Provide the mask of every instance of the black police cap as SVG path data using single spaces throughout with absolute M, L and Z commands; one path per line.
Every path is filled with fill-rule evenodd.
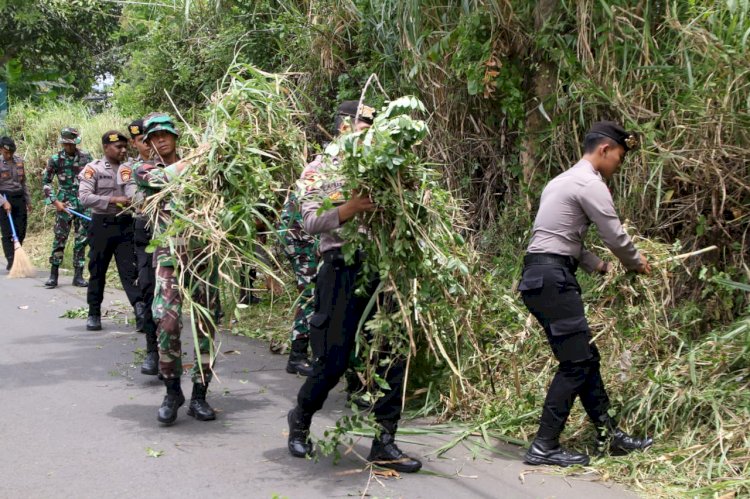
M 128 125 L 128 130 L 132 139 L 144 133 L 144 119 L 137 119 L 133 121 Z
M 619 144 L 624 147 L 626 152 L 630 150 L 638 147 L 639 143 L 637 136 L 633 133 L 626 131 L 622 126 L 615 122 L 611 121 L 601 121 L 593 124 L 587 134 L 598 134 L 603 135 L 612 139 Z
M 347 116 L 354 118 L 356 117 L 360 120 L 371 125 L 375 116 L 375 109 L 363 103 L 360 108 L 358 100 L 351 100 L 349 101 L 343 101 L 340 105 L 337 112 L 338 115 Z
M 102 136 L 102 144 L 105 145 L 120 142 L 120 141 L 127 142 L 128 139 L 121 133 L 115 130 L 111 130 L 107 132 Z
M 10 137 L 4 136 L 0 139 L 0 148 L 3 148 L 11 152 L 15 152 L 16 148 L 16 144 L 15 143 Z

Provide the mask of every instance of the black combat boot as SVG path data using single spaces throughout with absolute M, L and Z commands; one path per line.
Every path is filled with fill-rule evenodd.
M 310 457 L 314 456 L 313 444 L 310 438 L 309 433 L 312 416 L 304 413 L 299 407 L 296 407 L 288 412 L 288 418 L 289 429 L 288 444 L 289 453 L 296 457 Z
M 151 351 L 146 353 L 140 370 L 142 374 L 147 375 L 154 375 L 154 376 L 158 374 L 159 360 L 159 355 L 157 351 Z
M 559 445 L 559 441 L 555 439 L 548 440 L 537 437 L 532 443 L 524 457 L 524 462 L 533 465 L 555 465 L 565 467 L 575 465 L 587 465 L 589 462 L 589 456 L 564 449 Z
M 146 311 L 146 306 L 144 302 L 140 301 L 135 304 L 134 308 L 134 312 L 136 321 L 136 332 L 143 332 L 144 330 L 145 315 Z
M 206 399 L 208 384 L 204 384 L 196 381 L 193 385 L 192 394 L 187 414 L 192 417 L 200 421 L 216 420 L 216 416 L 215 412 L 207 402 Z
M 597 449 L 600 454 L 606 453 L 608 450 L 614 454 L 625 454 L 637 450 L 643 450 L 653 445 L 653 439 L 649 437 L 639 438 L 633 437 L 624 432 L 612 423 L 607 425 L 597 427 Z
M 158 413 L 158 421 L 166 425 L 170 425 L 174 423 L 177 417 L 178 410 L 186 401 L 180 386 L 180 381 L 179 377 L 174 379 L 164 380 L 167 391 Z
M 10 271 L 13 265 L 14 259 L 12 258 L 8 258 L 7 261 L 6 270 L 9 271 Z
M 410 457 L 402 452 L 397 446 L 395 440 L 395 436 L 397 429 L 397 423 L 388 421 L 379 421 L 380 431 L 380 435 L 373 439 L 371 450 L 368 457 L 368 461 L 378 466 L 395 470 L 399 472 L 408 473 L 413 473 L 419 471 L 423 464 L 418 460 Z
M 97 331 L 102 329 L 101 320 L 101 310 L 94 307 L 89 307 L 89 314 L 87 320 L 86 329 L 90 331 Z
M 46 288 L 51 289 L 57 287 L 58 283 L 59 267 L 54 264 L 51 268 L 50 275 L 48 279 L 44 285 Z
M 78 287 L 87 287 L 88 283 L 83 277 L 83 267 L 74 267 L 74 275 L 72 285 Z
M 292 341 L 288 362 L 286 368 L 286 372 L 293 374 L 299 374 L 303 376 L 312 376 L 313 368 L 309 360 L 307 352 L 309 341 L 308 337 L 299 337 Z

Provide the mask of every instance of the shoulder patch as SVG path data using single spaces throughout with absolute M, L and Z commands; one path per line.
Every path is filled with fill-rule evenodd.
M 124 167 L 120 169 L 120 178 L 122 182 L 126 182 L 126 183 L 130 181 L 132 177 L 132 172 L 131 168 L 127 167 Z
M 83 176 L 86 179 L 92 179 L 94 176 L 95 172 L 93 168 L 89 166 L 87 166 L 84 171 Z

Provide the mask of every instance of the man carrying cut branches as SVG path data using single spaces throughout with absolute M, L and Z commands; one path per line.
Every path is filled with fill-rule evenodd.
M 352 262 L 347 262 L 342 251 L 344 241 L 338 234 L 344 224 L 356 222 L 357 215 L 374 211 L 378 208 L 366 194 L 352 192 L 346 201 L 342 192 L 343 180 L 335 173 L 335 165 L 327 164 L 307 180 L 308 186 L 302 200 L 302 213 L 305 230 L 312 235 L 320 234 L 320 252 L 323 263 L 318 273 L 315 291 L 315 312 L 310 320 L 310 337 L 316 357 L 312 372 L 299 391 L 296 407 L 288 413 L 289 432 L 288 449 L 295 457 L 304 457 L 313 455 L 313 447 L 309 434 L 313 414 L 321 409 L 329 393 L 336 385 L 346 370 L 355 347 L 357 330 L 378 286 L 377 278 L 361 283 L 363 258 L 361 251 L 357 251 Z M 421 462 L 406 455 L 395 444 L 395 435 L 401 412 L 405 371 L 404 362 L 395 360 L 389 366 L 381 368 L 379 373 L 389 386 L 376 402 L 373 409 L 378 426 L 368 459 L 372 463 L 403 472 L 417 472 L 421 467 Z M 372 125 L 375 110 L 356 101 L 344 101 L 337 111 L 335 130 L 337 134 L 352 130 L 358 132 Z M 323 205 L 328 199 L 333 205 L 332 209 L 324 210 Z M 364 292 L 355 294 L 360 284 Z
M 596 426 L 600 450 L 610 449 L 617 452 L 627 452 L 652 446 L 652 438 L 634 438 L 619 429 L 615 420 L 609 415 L 610 403 L 600 372 L 599 353 L 592 340 L 575 274 L 579 265 L 587 272 L 607 273 L 611 266 L 583 247 L 583 241 L 591 221 L 596 225 L 602 241 L 628 269 L 645 274 L 650 273 L 650 266 L 645 256 L 637 250 L 623 229 L 616 213 L 611 195 L 604 181 L 612 178 L 622 163 L 627 151 L 637 147 L 637 139 L 616 123 L 607 121 L 594 124 L 584 138 L 584 156 L 576 165 L 553 179 L 544 189 L 525 258 L 522 279 L 518 287 L 525 305 L 543 327 L 553 353 L 560 365 L 548 389 L 537 434 L 525 456 L 525 462 L 534 465 L 547 464 L 563 466 L 588 464 L 590 456 L 561 448 L 559 439 L 576 397 L 580 397 L 587 414 Z
M 178 410 L 185 402 L 180 382 L 182 372 L 181 319 L 183 301 L 178 270 L 187 257 L 188 250 L 184 241 L 172 238 L 168 241 L 161 240 L 153 255 L 156 268 L 156 279 L 152 312 L 157 325 L 157 333 L 159 348 L 159 375 L 166 385 L 166 394 L 158 413 L 158 421 L 166 426 L 175 423 Z M 153 150 L 152 159 L 134 164 L 133 173 L 138 189 L 138 194 L 144 199 L 164 189 L 179 177 L 188 164 L 180 161 L 176 151 L 176 145 L 179 134 L 171 118 L 167 114 L 155 113 L 144 119 L 144 140 Z M 191 373 L 193 389 L 188 411 L 188 415 L 202 421 L 215 420 L 215 413 L 206 400 L 208 385 L 212 378 L 211 359 L 215 326 L 201 311 L 196 310 L 193 315 L 196 328 L 198 350 Z M 191 288 L 193 302 L 207 309 L 215 310 L 216 292 L 210 284 L 193 280 L 188 276 L 183 276 L 182 282 Z M 166 230 L 170 223 L 171 205 L 169 199 L 161 201 L 158 214 L 159 227 L 153 232 L 157 237 Z

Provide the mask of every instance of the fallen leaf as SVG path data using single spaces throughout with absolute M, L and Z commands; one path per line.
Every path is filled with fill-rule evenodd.
M 229 350 L 224 352 L 225 355 L 241 355 L 241 352 L 237 350 Z
M 164 453 L 164 451 L 159 450 L 155 450 L 150 447 L 147 447 L 146 450 L 147 456 L 150 457 L 156 458 L 161 457 Z
M 373 474 L 377 476 L 389 478 L 390 477 L 398 478 L 400 475 L 397 471 L 389 469 L 382 470 L 378 469 L 373 469 Z
M 17 309 L 26 310 L 30 307 L 27 305 L 22 305 L 17 307 L 19 308 Z

